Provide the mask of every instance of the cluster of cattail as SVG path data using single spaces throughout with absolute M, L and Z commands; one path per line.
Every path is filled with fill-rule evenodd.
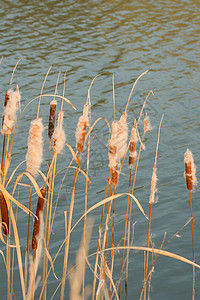
M 56 153 L 60 153 L 63 149 L 65 145 L 66 140 L 66 136 L 63 127 L 63 112 L 64 111 L 60 110 L 58 118 L 57 126 L 54 132 L 52 137 L 53 139 L 53 148 L 55 152 Z
M 35 219 L 33 232 L 32 239 L 32 249 L 35 250 L 37 249 L 38 243 L 38 239 L 40 228 L 40 224 L 43 212 L 44 204 L 45 200 L 44 199 L 46 195 L 46 189 L 44 186 L 41 190 L 41 193 L 43 198 L 39 197 L 38 200 L 36 212 L 36 217 Z
M 29 133 L 28 144 L 28 148 L 26 158 L 27 168 L 29 172 L 32 176 L 36 176 L 41 165 L 43 157 L 43 138 L 42 134 L 44 129 L 41 118 L 37 118 L 31 122 Z
M 16 113 L 18 109 L 20 102 L 21 97 L 19 91 L 18 87 L 17 86 L 16 91 L 14 91 L 11 89 L 10 89 L 6 92 L 5 99 L 3 117 L 3 122 L 1 130 L 2 135 L 3 134 L 11 134 L 13 131 L 15 123 L 16 117 Z
M 85 142 L 85 138 L 87 126 L 89 125 L 89 120 L 88 115 L 89 105 L 87 104 L 84 105 L 83 113 L 80 117 L 78 121 L 77 127 L 76 130 L 76 135 L 75 133 L 76 139 L 76 147 L 79 153 L 81 153 L 83 151 Z
M 187 187 L 190 192 L 197 183 L 196 172 L 196 167 L 194 163 L 194 160 L 192 152 L 188 149 L 187 149 L 184 156 L 185 170 L 185 175 Z
M 137 157 L 136 145 L 138 141 L 137 133 L 136 128 L 136 126 L 134 125 L 131 131 L 130 141 L 129 152 L 129 168 L 132 169 L 133 169 L 136 157 Z
M 0 190 L 0 212 L 1 216 L 2 224 L 3 231 L 6 236 L 8 236 L 9 232 L 9 220 L 7 204 L 4 196 L 2 192 Z
M 48 137 L 51 139 L 53 135 L 55 126 L 55 120 L 56 108 L 57 102 L 56 100 L 52 100 L 50 103 L 50 109 L 49 122 L 48 133 Z

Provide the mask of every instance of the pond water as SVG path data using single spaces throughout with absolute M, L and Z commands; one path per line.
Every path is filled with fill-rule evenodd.
M 93 77 L 102 72 L 107 72 L 96 79 L 91 90 L 91 116 L 92 124 L 98 117 L 105 117 L 111 125 L 113 118 L 112 83 L 112 72 L 115 76 L 116 119 L 120 117 L 124 109 L 133 84 L 137 77 L 147 69 L 150 71 L 138 82 L 131 98 L 128 110 L 129 134 L 134 121 L 138 117 L 144 100 L 150 89 L 155 94 L 149 96 L 145 109 L 150 117 L 154 130 L 147 134 L 145 139 L 146 151 L 142 151 L 136 183 L 135 195 L 148 215 L 149 209 L 149 199 L 151 180 L 159 122 L 164 113 L 164 118 L 161 130 L 157 167 L 158 183 L 158 202 L 152 207 L 152 239 L 155 248 L 160 248 L 166 232 L 165 241 L 169 240 L 190 218 L 189 194 L 184 180 L 184 153 L 188 147 L 194 153 L 198 179 L 200 174 L 199 143 L 200 138 L 199 127 L 199 105 L 200 31 L 200 6 L 197 0 L 154 1 L 102 1 L 60 1 L 54 0 L 42 1 L 2 0 L 0 8 L 0 30 L 1 34 L 0 55 L 4 57 L 0 66 L 1 111 L 3 107 L 4 96 L 8 87 L 13 68 L 18 60 L 22 58 L 16 70 L 13 81 L 13 88 L 18 83 L 22 97 L 21 110 L 32 99 L 40 94 L 41 86 L 48 68 L 52 65 L 43 93 L 54 93 L 58 73 L 61 72 L 58 88 L 58 94 L 62 95 L 63 83 L 63 73 L 67 70 L 65 96 L 75 105 L 76 111 L 64 102 L 64 126 L 67 136 L 67 141 L 75 150 L 75 129 L 87 97 L 87 92 Z M 192 294 L 192 267 L 184 263 L 161 256 L 156 262 L 151 282 L 151 299 L 190 299 Z M 103 199 L 108 173 L 108 149 L 106 145 L 109 134 L 105 121 L 101 120 L 96 126 L 92 134 L 96 136 L 91 143 L 89 176 L 92 181 L 88 191 L 88 208 Z M 64 238 L 64 211 L 69 210 L 74 170 L 70 169 L 62 188 L 55 217 L 50 253 L 53 259 Z M 26 110 L 18 126 L 14 143 L 9 174 L 25 159 L 30 121 L 36 117 L 38 101 L 34 101 Z M 128 299 L 139 299 L 142 288 L 143 272 L 143 252 L 130 252 L 128 291 Z M 163 250 L 173 252 L 192 260 L 191 222 L 181 232 L 163 246 Z M 135 225 L 133 245 L 146 246 L 148 222 L 134 204 L 131 223 Z M 126 207 L 126 196 L 116 200 L 115 217 L 115 246 L 120 243 L 123 235 Z M 200 262 L 200 233 L 199 184 L 191 198 L 193 199 L 196 263 Z M 72 224 L 84 213 L 85 178 L 80 174 L 78 178 Z M 55 270 L 58 280 L 51 274 L 48 283 L 47 299 L 50 299 L 62 277 L 63 255 L 63 248 L 55 263 Z M 83 222 L 76 227 L 71 237 L 69 260 L 69 266 L 74 265 L 83 230 Z M 27 216 L 19 209 L 18 214 L 18 223 L 22 256 L 25 252 L 27 225 Z M 101 213 L 101 207 L 90 214 L 95 219 L 89 250 L 90 254 L 96 251 L 98 231 Z M 129 171 L 126 160 L 121 173 L 116 193 L 124 193 L 128 191 Z M 72 157 L 68 147 L 58 157 L 57 170 L 67 167 Z M 42 98 L 40 113 L 45 126 L 48 126 L 49 104 L 51 98 Z M 6 299 L 6 284 L 4 263 L 1 257 L 0 291 L 1 299 Z M 16 298 L 21 300 L 21 289 L 17 264 L 14 270 L 14 289 Z M 56 198 L 65 169 L 56 176 L 53 205 L 55 206 Z M 29 201 L 29 188 L 20 188 L 20 201 L 27 206 Z M 117 283 L 120 272 L 120 257 L 116 254 L 113 280 Z M 48 138 L 46 130 L 44 136 L 44 159 L 48 161 Z M 196 294 L 198 299 L 200 292 L 200 271 L 196 269 Z M 87 266 L 86 275 L 86 284 L 92 284 L 92 271 Z M 36 208 L 37 196 L 33 195 L 33 212 Z M 22 164 L 15 176 L 25 170 L 26 166 Z M 122 299 L 125 299 L 124 276 L 123 276 Z M 38 299 L 41 289 L 41 282 L 34 298 Z M 82 169 L 86 171 L 86 158 L 83 158 Z M 45 174 L 47 167 L 43 162 L 41 169 Z M 39 176 L 36 180 L 41 187 L 43 181 Z M 93 268 L 94 256 L 88 260 Z M 67 279 L 66 288 L 66 300 L 69 287 Z M 141 121 L 138 128 L 141 133 L 143 125 Z M 1 242 L 1 248 L 5 255 L 5 247 Z M 59 299 L 60 289 L 54 298 Z M 58 99 L 58 109 L 62 103 Z M 29 182 L 24 178 L 21 182 Z

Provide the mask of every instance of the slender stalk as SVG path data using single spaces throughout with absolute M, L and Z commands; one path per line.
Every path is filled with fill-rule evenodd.
M 39 100 L 38 104 L 37 117 L 38 118 L 39 118 L 39 114 L 40 106 L 42 95 L 43 89 L 47 78 L 51 68 L 51 66 L 50 66 L 47 72 L 42 86 Z
M 48 222 L 49 206 L 51 192 L 52 178 L 52 172 L 53 170 L 51 166 L 50 165 L 49 174 L 49 184 L 47 198 L 46 209 L 45 226 L 45 236 L 44 236 L 46 244 L 47 244 L 48 225 Z M 42 299 L 45 300 L 46 298 L 46 287 L 47 282 L 46 278 L 47 274 L 48 261 L 45 254 L 45 252 L 44 250 L 43 257 L 43 273 L 42 286 L 45 286 L 45 287 L 42 292 Z
M 25 286 L 25 290 L 26 288 L 27 283 L 27 279 L 28 263 L 29 248 L 29 244 L 30 230 L 30 218 L 31 214 L 29 213 L 28 222 L 27 240 L 26 250 L 25 257 L 24 274 Z M 30 211 L 32 211 L 31 210 L 32 194 L 32 182 L 31 180 L 30 191 L 29 208 L 29 212 Z
M 151 220 L 152 204 L 153 204 L 155 200 L 154 200 L 156 189 L 157 176 L 156 175 L 156 168 L 158 152 L 158 148 L 160 137 L 161 124 L 162 124 L 163 117 L 162 115 L 161 120 L 159 126 L 157 142 L 156 147 L 156 151 L 154 164 L 152 177 L 151 182 L 151 191 L 149 203 L 150 203 L 149 219 L 148 234 L 147 244 L 147 248 L 149 248 L 150 231 L 151 227 Z M 144 282 L 144 300 L 146 300 L 146 295 L 147 279 L 148 267 L 148 263 L 149 251 L 147 251 L 146 260 L 146 266 Z
M 191 190 L 189 191 L 190 193 L 190 203 L 191 213 L 191 217 L 192 233 L 192 240 L 193 256 L 193 262 L 195 262 L 195 253 L 194 238 L 194 232 L 193 217 L 192 201 L 192 197 Z M 195 268 L 193 265 L 193 283 L 192 296 L 192 300 L 196 299 L 195 298 Z
M 9 142 L 10 134 L 8 134 L 7 142 L 6 151 L 5 162 L 4 171 L 3 175 L 4 173 L 3 178 L 3 186 L 5 186 L 6 172 L 7 174 L 6 168 L 7 170 L 7 160 L 8 154 Z
M 148 265 L 149 251 L 147 251 L 146 256 L 145 272 L 144 285 L 144 300 L 146 299 L 146 291 L 147 281 Z M 149 218 L 148 233 L 147 244 L 147 248 L 149 248 L 150 235 L 151 223 L 152 207 L 152 203 L 150 203 Z
M 135 185 L 137 173 L 140 157 L 141 152 L 142 148 L 142 145 L 140 144 L 139 152 L 138 153 L 136 165 L 135 170 L 131 193 L 133 194 L 134 192 Z M 128 233 L 127 246 L 129 246 L 130 227 L 131 216 L 132 208 L 132 199 L 131 197 L 130 204 L 129 214 L 128 225 Z M 129 255 L 129 251 L 130 251 L 128 247 L 127 251 L 126 262 L 126 272 L 125 287 L 127 287 L 128 279 L 128 271 Z
M 53 174 L 52 182 L 51 193 L 50 206 L 49 211 L 49 215 L 48 230 L 47 248 L 48 250 L 49 246 L 50 237 L 51 229 L 51 216 L 52 208 L 53 196 L 54 190 L 55 174 L 56 167 L 57 157 L 57 153 L 55 153 L 54 163 Z
M 60 300 L 63 300 L 64 298 L 65 280 L 67 268 L 68 258 L 69 246 L 70 238 L 71 226 L 74 203 L 75 193 L 77 179 L 79 168 L 80 153 L 79 151 L 78 158 L 78 159 L 76 171 L 74 177 L 73 187 L 71 199 L 70 208 L 69 214 L 68 225 L 67 237 L 65 243 L 65 249 L 64 258 L 63 269 L 62 282 L 61 291 Z
M 49 141 L 49 167 L 50 167 L 51 153 L 51 138 Z
M 1 183 L 2 181 L 3 171 L 4 159 L 5 147 L 6 137 L 4 133 L 3 143 L 2 154 L 1 170 Z
M 103 249 L 105 249 L 104 256 L 103 274 L 104 283 L 105 281 L 105 276 L 106 260 L 107 252 L 106 248 L 107 250 L 108 238 L 108 233 L 109 223 L 110 215 L 112 204 L 113 201 L 111 200 L 108 205 L 108 210 L 105 226 L 105 232 L 104 236 Z M 111 184 L 110 187 L 109 198 L 111 195 Z M 115 193 L 115 186 L 113 189 L 113 196 Z
M 91 299 L 94 300 L 95 292 L 96 281 L 96 277 L 98 261 L 99 254 L 100 242 L 102 227 L 104 214 L 105 208 L 105 204 L 103 204 L 102 211 L 101 219 L 100 224 L 99 231 L 98 242 L 96 254 L 96 258 L 95 262 L 94 273 L 93 284 L 92 295 Z M 110 169 L 107 181 L 106 189 L 104 199 L 108 198 L 107 197 L 107 195 L 109 183 L 111 172 L 111 171 Z
M 115 208 L 115 199 L 113 199 L 113 210 L 112 225 L 112 248 L 114 248 L 114 224 Z M 114 261 L 114 249 L 112 249 L 111 252 L 111 268 L 110 266 L 111 278 L 112 278 L 113 271 Z M 112 283 L 110 279 L 110 281 L 109 294 L 111 298 L 112 290 Z M 114 189 L 113 194 L 114 196 L 115 191 Z
M 123 243 L 123 247 L 125 247 L 126 241 L 126 236 L 127 228 L 128 218 L 129 204 L 129 200 L 130 198 L 128 194 L 127 205 L 126 214 L 125 225 L 124 234 Z M 119 299 L 121 299 L 121 295 L 122 279 L 123 271 L 124 257 L 125 249 L 123 249 L 122 256 L 121 268 L 120 279 L 119 297 Z M 130 194 L 131 183 L 132 171 L 130 168 L 129 180 L 129 184 L 128 193 Z
M 83 242 L 83 251 L 84 255 L 83 260 L 83 264 L 82 281 L 82 299 L 84 300 L 85 290 L 84 288 L 85 284 L 85 250 L 86 244 L 85 246 L 86 236 L 86 216 L 85 214 L 84 221 L 84 225 Z M 88 180 L 86 176 L 85 196 L 85 213 L 87 210 L 87 203 L 88 187 Z M 86 173 L 88 177 L 89 165 L 89 159 L 90 149 L 88 145 L 87 160 L 87 168 Z M 90 138 L 89 136 L 88 143 L 89 145 L 90 143 Z
M 10 241 L 10 231 L 6 237 L 6 243 L 7 241 L 6 250 L 6 255 L 7 271 L 7 299 L 10 299 L 10 283 L 11 285 L 10 278 L 10 245 L 9 247 Z

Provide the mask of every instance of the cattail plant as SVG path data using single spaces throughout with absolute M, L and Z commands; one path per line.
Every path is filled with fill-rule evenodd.
M 71 228 L 72 217 L 73 211 L 75 194 L 77 178 L 78 174 L 79 166 L 80 155 L 84 148 L 86 132 L 87 127 L 89 124 L 88 111 L 89 113 L 90 106 L 87 98 L 87 101 L 83 109 L 83 113 L 79 118 L 77 126 L 75 135 L 76 137 L 76 147 L 78 151 L 78 155 L 77 166 L 74 176 L 73 186 L 70 205 L 68 224 L 67 236 L 65 244 L 65 251 L 64 255 L 63 272 L 62 279 L 61 294 L 60 299 L 62 300 L 64 299 L 65 279 L 66 275 L 68 258 L 69 247 Z
M 54 188 L 55 174 L 57 158 L 57 154 L 59 154 L 63 149 L 65 145 L 66 140 L 66 136 L 63 127 L 63 112 L 62 108 L 61 108 L 58 119 L 57 126 L 54 132 L 52 138 L 53 138 L 53 142 L 54 158 L 53 156 L 54 163 L 53 174 L 51 188 L 51 194 L 50 205 L 49 216 L 48 233 L 47 248 L 49 247 L 50 231 L 51 216 Z
M 51 68 L 51 65 L 47 72 L 42 86 L 39 100 L 38 104 L 37 115 L 36 119 L 32 121 L 30 127 L 29 131 L 28 146 L 26 157 L 26 163 L 28 172 L 34 177 L 37 176 L 43 159 L 43 138 L 42 134 L 44 130 L 43 123 L 42 125 L 42 120 L 39 116 L 40 106 L 43 89 L 48 75 Z M 25 285 L 26 287 L 27 279 L 27 270 L 28 260 L 29 246 L 30 224 L 30 212 L 29 214 L 28 223 L 27 242 L 25 258 Z M 32 193 L 32 180 L 31 183 L 30 190 L 29 211 L 31 211 Z
M 147 242 L 147 248 L 149 248 L 150 237 L 151 223 L 152 206 L 156 199 L 157 187 L 157 181 L 158 181 L 156 172 L 157 170 L 157 164 L 158 148 L 160 136 L 160 131 L 163 118 L 163 116 L 162 116 L 159 127 L 158 134 L 156 149 L 155 159 L 152 176 L 151 181 L 151 189 L 149 201 L 150 206 L 149 215 L 148 235 Z M 148 265 L 149 251 L 147 251 L 146 258 L 145 270 L 144 283 L 144 300 L 146 299 L 146 291 L 147 281 Z
M 194 160 L 192 152 L 188 149 L 187 149 L 184 155 L 185 171 L 184 175 L 186 179 L 186 184 L 190 194 L 190 203 L 191 215 L 192 233 L 192 239 L 193 257 L 193 263 L 195 260 L 195 255 L 194 236 L 194 229 L 193 218 L 192 199 L 192 193 L 191 193 L 195 185 L 197 185 L 196 171 L 196 167 L 194 163 Z M 193 284 L 192 299 L 194 300 L 195 298 L 195 269 L 193 265 Z
M 33 256 L 33 260 L 34 262 L 35 254 L 36 249 L 37 251 L 38 243 L 38 239 L 40 228 L 41 216 L 42 218 L 44 205 L 45 200 L 44 199 L 46 195 L 46 188 L 44 187 L 40 189 L 43 198 L 39 197 L 38 200 L 36 212 L 36 215 L 34 225 L 32 239 L 32 244 Z

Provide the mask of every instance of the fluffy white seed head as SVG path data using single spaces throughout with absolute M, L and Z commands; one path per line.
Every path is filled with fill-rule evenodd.
M 65 145 L 66 140 L 66 136 L 64 131 L 63 128 L 63 112 L 64 111 L 60 110 L 58 119 L 58 123 L 56 128 L 53 134 L 53 149 L 56 153 L 60 153 L 63 149 Z
M 76 146 L 78 151 L 81 152 L 83 151 L 84 147 L 86 131 L 88 124 L 89 126 L 88 109 L 89 109 L 88 104 L 85 104 L 84 106 L 83 113 L 80 117 L 78 121 L 78 122 L 75 135 L 76 137 Z
M 15 123 L 16 118 L 16 114 L 20 103 L 21 97 L 18 88 L 14 91 L 10 89 L 7 92 L 8 101 L 7 102 L 5 108 L 4 106 L 3 119 L 3 124 L 1 129 L 1 133 L 4 134 L 11 134 L 13 131 Z
M 31 122 L 29 133 L 28 144 L 28 148 L 26 158 L 27 168 L 29 172 L 32 176 L 36 176 L 41 165 L 43 158 L 43 139 L 42 134 L 44 129 L 41 118 L 37 118 Z
M 118 164 L 117 155 L 117 139 L 118 127 L 118 123 L 117 121 L 113 121 L 112 126 L 111 138 L 110 140 L 109 147 L 109 151 L 108 155 L 109 159 L 109 168 L 113 170 L 115 169 Z
M 127 117 L 126 113 L 123 113 L 118 123 L 117 141 L 117 157 L 119 161 L 122 159 L 125 153 L 127 146 L 128 132 L 128 128 L 126 119 Z
M 192 152 L 188 149 L 187 149 L 184 155 L 184 159 L 185 167 L 186 171 L 185 171 L 184 175 L 186 179 L 187 187 L 190 190 L 194 189 L 193 188 L 193 186 L 197 185 L 196 170 L 196 165 L 194 164 L 194 160 Z
M 157 194 L 157 187 L 156 187 L 158 179 L 157 176 L 156 171 L 157 169 L 154 165 L 153 172 L 151 182 L 151 191 L 149 203 L 155 203 L 153 202 L 157 201 L 156 192 Z

